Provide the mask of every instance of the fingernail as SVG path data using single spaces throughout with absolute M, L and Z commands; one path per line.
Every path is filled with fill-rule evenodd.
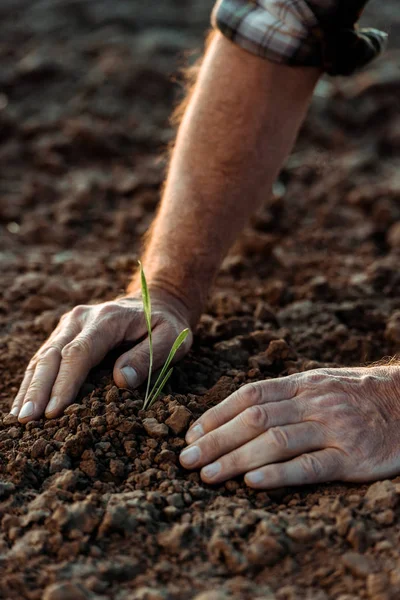
M 121 369 L 121 372 L 129 388 L 133 388 L 137 387 L 138 375 L 135 369 L 130 366 L 126 366 Z
M 204 431 L 202 425 L 198 424 L 194 426 L 187 432 L 186 439 L 186 441 L 190 444 L 196 441 L 201 437 L 204 435 Z
M 49 402 L 45 410 L 45 414 L 48 414 L 54 411 L 57 407 L 57 397 L 53 397 Z
M 254 484 L 258 484 L 262 482 L 264 478 L 263 472 L 259 471 L 253 471 L 255 472 L 248 473 L 245 478 L 249 483 Z
M 194 464 L 199 460 L 201 453 L 199 447 L 195 446 L 194 447 L 186 449 L 181 453 L 180 458 L 181 462 L 186 466 L 190 466 Z
M 203 468 L 201 473 L 208 479 L 210 479 L 216 476 L 221 470 L 221 463 L 219 462 L 215 462 Z
M 16 417 L 17 417 L 19 413 L 19 409 L 18 407 L 14 407 L 10 412 L 10 414 Z
M 32 415 L 34 410 L 34 407 L 33 402 L 29 401 L 28 402 L 24 404 L 19 414 L 19 419 L 24 419 Z

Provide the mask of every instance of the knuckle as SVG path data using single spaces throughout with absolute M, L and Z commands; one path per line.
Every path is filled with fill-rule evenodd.
M 284 428 L 280 427 L 274 427 L 268 430 L 269 443 L 273 446 L 279 451 L 286 451 L 290 449 L 290 440 L 287 432 Z
M 304 476 L 306 481 L 314 481 L 320 479 L 322 475 L 323 471 L 323 466 L 318 458 L 313 454 L 309 454 L 307 453 L 302 455 L 301 460 L 301 465 Z
M 314 385 L 318 385 L 326 381 L 331 378 L 328 370 L 324 369 L 317 369 L 305 372 L 303 376 L 307 384 Z
M 239 390 L 239 394 L 241 398 L 242 398 L 246 405 L 256 405 L 261 403 L 262 399 L 262 395 L 261 386 L 255 383 L 249 383 L 244 386 Z
M 54 345 L 49 345 L 41 351 L 37 358 L 37 362 L 41 363 L 54 357 L 60 354 L 60 349 L 58 346 Z
M 361 382 L 363 389 L 367 392 L 371 392 L 379 380 L 376 376 L 370 373 L 367 373 L 361 377 Z
M 25 371 L 25 374 L 30 374 L 34 372 L 39 361 L 39 358 L 40 357 L 36 356 L 32 358 L 27 367 Z
M 87 311 L 89 307 L 85 305 L 76 305 L 70 312 L 63 316 L 66 317 L 70 316 L 73 318 L 78 320 L 82 318 Z
M 74 340 L 66 345 L 62 351 L 62 358 L 73 358 L 76 356 L 80 356 L 83 354 L 87 354 L 91 352 L 91 344 L 88 338 L 80 338 Z
M 119 305 L 115 302 L 109 302 L 101 304 L 98 308 L 97 313 L 98 317 L 108 317 L 113 314 L 114 314 L 116 310 Z
M 263 430 L 267 429 L 269 421 L 267 410 L 263 407 L 258 405 L 253 406 L 249 407 L 242 412 L 240 418 L 244 427 L 259 430 Z

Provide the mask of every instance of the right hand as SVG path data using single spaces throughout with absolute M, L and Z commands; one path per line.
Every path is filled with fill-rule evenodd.
M 45 413 L 46 417 L 51 418 L 59 416 L 68 405 L 72 403 L 91 369 L 102 361 L 108 352 L 124 343 L 131 343 L 133 347 L 117 359 L 113 372 L 114 381 L 118 387 L 132 389 L 137 387 L 147 379 L 149 367 L 149 345 L 141 295 L 137 293 L 97 305 L 85 305 L 76 307 L 64 315 L 54 331 L 30 361 L 18 393 L 13 403 L 11 411 L 23 423 L 38 419 Z M 182 330 L 189 327 L 189 315 L 185 306 L 168 293 L 157 289 L 150 290 L 152 302 L 153 362 L 153 371 L 162 367 L 176 338 Z M 191 331 L 175 357 L 174 362 L 182 358 L 190 349 L 193 338 Z

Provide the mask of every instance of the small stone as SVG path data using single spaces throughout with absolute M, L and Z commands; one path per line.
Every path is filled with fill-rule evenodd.
M 365 496 L 367 507 L 373 510 L 380 509 L 394 508 L 398 502 L 398 496 L 394 484 L 388 480 L 373 483 L 368 489 Z
M 79 466 L 82 472 L 83 472 L 89 477 L 94 478 L 98 475 L 99 469 L 98 464 L 96 460 L 92 458 L 92 459 L 87 460 L 83 460 L 81 461 Z
M 0 480 L 0 500 L 3 500 L 9 497 L 15 490 L 15 486 L 13 483 Z
M 7 433 L 8 438 L 13 439 L 20 439 L 22 435 L 22 431 L 21 427 L 14 426 L 10 428 Z
M 162 438 L 168 436 L 168 429 L 167 425 L 163 423 L 159 423 L 155 418 L 145 418 L 143 421 L 143 425 L 147 434 L 152 437 L 156 439 Z
M 140 587 L 134 591 L 133 595 L 129 596 L 130 600 L 163 600 L 167 597 L 164 591 L 153 588 L 147 587 Z
M 52 487 L 58 488 L 62 489 L 66 491 L 74 491 L 77 485 L 79 478 L 77 472 L 70 470 L 65 470 L 57 476 L 52 483 Z
M 357 522 L 351 526 L 346 538 L 347 540 L 353 548 L 355 550 L 359 552 L 364 552 L 367 547 L 367 533 L 366 528 L 363 522 Z
M 264 302 L 260 301 L 257 304 L 254 314 L 255 318 L 264 322 L 268 322 L 272 323 L 276 325 L 278 324 L 276 316 L 271 306 Z
M 52 474 L 62 471 L 64 469 L 71 469 L 71 461 L 69 457 L 65 454 L 59 453 L 55 453 L 50 462 L 49 472 Z
M 44 455 L 45 454 L 45 450 L 47 443 L 47 441 L 42 438 L 38 438 L 34 443 L 31 450 L 31 456 L 34 458 L 38 458 Z
M 302 524 L 296 524 L 298 525 L 289 526 L 286 531 L 287 535 L 292 539 L 297 542 L 302 543 L 306 543 L 312 541 L 316 536 L 316 531 L 310 527 Z
M 374 573 L 368 575 L 367 580 L 367 591 L 370 597 L 374 598 L 383 592 L 387 591 L 389 583 L 386 573 Z
M 169 552 L 176 553 L 183 549 L 184 545 L 187 543 L 191 536 L 192 532 L 192 526 L 187 523 L 176 523 L 172 528 L 167 530 L 163 532 L 158 535 L 158 542 L 162 547 L 167 549 Z
M 354 576 L 361 577 L 366 577 L 370 574 L 374 572 L 374 562 L 370 558 L 358 553 L 354 552 L 348 552 L 343 555 L 342 560 L 344 565 Z
M 185 505 L 182 494 L 178 493 L 175 493 L 168 496 L 167 497 L 167 501 L 168 505 L 173 506 L 177 508 L 183 508 Z
M 353 524 L 353 520 L 352 515 L 350 510 L 346 508 L 340 511 L 336 518 L 336 526 L 338 534 L 343 537 L 347 535 L 352 524 Z
M 247 547 L 246 552 L 246 556 L 250 564 L 261 566 L 272 566 L 279 562 L 285 555 L 286 551 L 283 545 L 272 535 L 262 535 Z
M 117 404 L 120 400 L 119 394 L 119 390 L 116 386 L 112 386 L 110 390 L 106 393 L 105 399 L 107 404 L 113 402 Z
M 277 361 L 294 360 L 298 357 L 297 356 L 296 352 L 290 347 L 284 339 L 279 339 L 271 341 L 266 352 L 266 356 L 273 362 Z
M 43 596 L 43 600 L 87 600 L 94 596 L 84 589 L 80 584 L 74 583 L 64 582 L 66 583 L 58 583 L 52 584 L 45 589 Z
M 136 529 L 137 525 L 137 521 L 135 517 L 130 514 L 126 506 L 122 503 L 111 506 L 108 506 L 102 522 L 99 529 L 99 535 L 106 535 L 112 533 L 118 533 L 128 535 Z
M 3 419 L 3 424 L 6 426 L 14 425 L 18 424 L 18 418 L 12 414 L 7 414 Z
M 123 477 L 125 473 L 125 467 L 124 463 L 120 460 L 116 459 L 111 459 L 110 462 L 109 469 L 110 467 L 110 472 L 116 477 Z
M 171 415 L 165 422 L 166 425 L 171 428 L 174 433 L 178 435 L 187 429 L 187 427 L 192 417 L 191 412 L 185 407 L 180 405 L 173 409 L 173 411 Z
M 276 592 L 276 596 L 277 600 L 300 600 L 299 590 L 297 586 L 291 585 L 286 585 L 281 588 Z
M 393 510 L 391 509 L 387 509 L 374 515 L 374 520 L 381 525 L 392 525 L 395 519 L 395 514 Z
M 94 506 L 87 500 L 83 501 L 78 501 L 70 505 L 62 505 L 54 512 L 54 519 L 58 527 L 67 531 L 78 530 L 83 533 L 92 533 L 99 523 L 101 518 L 101 516 Z

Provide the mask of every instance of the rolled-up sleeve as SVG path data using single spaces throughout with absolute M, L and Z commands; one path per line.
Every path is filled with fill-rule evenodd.
M 356 22 L 368 0 L 218 0 L 212 14 L 212 25 L 228 38 L 249 52 L 276 62 L 293 65 L 318 67 L 332 75 L 347 75 L 364 66 L 379 54 L 385 46 L 387 34 L 375 29 L 359 29 Z

